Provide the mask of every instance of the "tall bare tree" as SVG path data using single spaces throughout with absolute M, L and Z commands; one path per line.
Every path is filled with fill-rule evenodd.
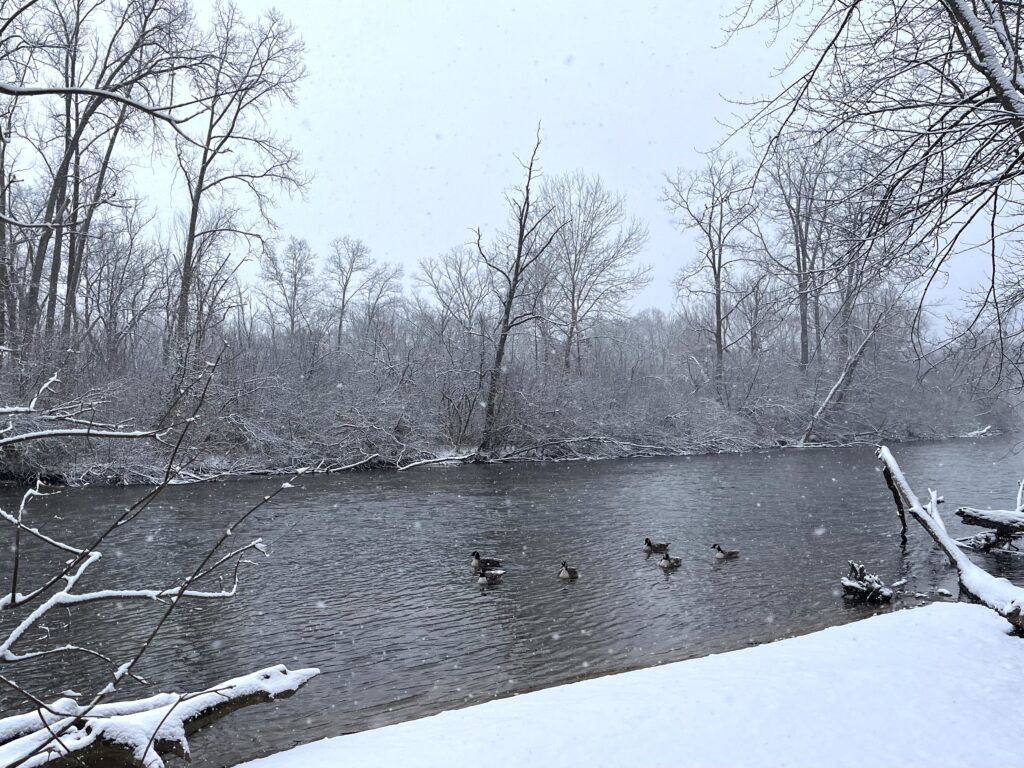
M 509 191 L 506 195 L 511 220 L 508 229 L 498 236 L 492 247 L 484 248 L 481 230 L 476 230 L 476 245 L 479 256 L 490 272 L 492 288 L 500 308 L 500 313 L 494 334 L 494 353 L 488 376 L 484 424 L 479 452 L 488 453 L 498 448 L 501 441 L 498 419 L 503 367 L 511 333 L 518 327 L 533 320 L 536 316 L 533 307 L 522 299 L 521 290 L 532 267 L 547 254 L 565 224 L 556 220 L 553 206 L 536 203 L 534 186 L 540 173 L 537 163 L 541 140 L 538 132 L 529 160 L 523 163 L 525 179 L 522 185 Z
M 274 190 L 299 190 L 305 184 L 298 168 L 299 155 L 289 144 L 268 129 L 266 111 L 278 101 L 293 102 L 296 86 L 304 75 L 303 57 L 304 45 L 290 24 L 273 10 L 254 22 L 245 21 L 236 5 L 228 0 L 216 3 L 210 33 L 208 61 L 191 71 L 191 90 L 202 107 L 203 134 L 197 145 L 181 137 L 177 138 L 177 160 L 188 191 L 189 202 L 180 266 L 180 282 L 176 304 L 175 337 L 179 350 L 184 348 L 190 333 L 190 305 L 195 287 L 198 241 L 209 233 L 202 225 L 202 211 L 212 201 L 222 209 L 235 211 L 234 215 L 217 217 L 218 232 L 259 242 L 263 236 L 241 212 L 235 200 L 240 197 L 256 207 L 262 227 L 271 226 L 270 209 Z
M 712 335 L 714 348 L 714 378 L 717 396 L 723 403 L 727 400 L 725 357 L 727 345 L 727 329 L 729 278 L 734 266 L 743 256 L 741 241 L 748 223 L 756 212 L 750 198 L 751 186 L 746 166 L 736 155 L 715 151 L 708 155 L 707 164 L 697 172 L 678 172 L 674 177 L 666 176 L 663 198 L 681 229 L 698 231 L 697 243 L 700 255 L 694 268 L 682 274 L 680 284 L 688 290 L 703 295 L 710 295 L 713 305 Z
M 369 248 L 362 240 L 345 236 L 331 241 L 326 267 L 327 287 L 327 300 L 332 311 L 336 316 L 335 346 L 340 349 L 343 337 L 344 325 L 352 303 L 357 300 L 367 291 L 375 262 Z
M 262 293 L 270 312 L 272 329 L 277 327 L 277 316 L 283 316 L 287 334 L 292 337 L 304 326 L 308 326 L 314 309 L 313 304 L 317 290 L 316 271 L 316 258 L 307 241 L 292 236 L 280 253 L 272 247 L 266 249 L 261 260 Z
M 637 219 L 626 219 L 625 198 L 608 190 L 598 176 L 589 177 L 580 171 L 546 180 L 542 187 L 541 199 L 554 210 L 554 220 L 563 223 L 552 245 L 550 259 L 558 313 L 555 322 L 564 336 L 562 357 L 564 369 L 569 370 L 574 347 L 578 370 L 582 365 L 579 349 L 589 325 L 597 319 L 619 314 L 625 301 L 644 287 L 649 280 L 649 267 L 633 263 L 647 241 L 647 227 Z

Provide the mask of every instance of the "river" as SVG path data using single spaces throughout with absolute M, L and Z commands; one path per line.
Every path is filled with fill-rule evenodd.
M 845 604 L 836 589 L 851 557 L 888 581 L 909 580 L 895 609 L 918 604 L 914 593 L 956 588 L 956 578 L 929 538 L 915 526 L 905 547 L 901 546 L 898 522 L 870 447 L 579 463 L 444 467 L 303 478 L 234 533 L 234 543 L 262 535 L 271 555 L 241 569 L 240 595 L 225 601 L 182 602 L 137 670 L 159 690 L 194 690 L 272 663 L 320 667 L 323 674 L 290 699 L 237 711 L 191 737 L 194 766 L 224 766 L 320 738 L 366 729 L 575 679 L 726 651 L 864 618 L 879 609 Z M 103 560 L 86 586 L 159 586 L 191 570 L 231 519 L 282 483 L 276 479 L 174 487 L 105 544 Z M 895 446 L 894 452 L 916 489 L 939 488 L 951 533 L 965 532 L 951 513 L 960 505 L 1011 507 L 1022 465 L 1014 438 L 1002 437 Z M 139 488 L 65 490 L 30 507 L 30 522 L 78 542 L 141 495 Z M 123 604 L 82 607 L 67 615 L 76 641 L 122 655 L 149 630 L 160 606 Z M 9 671 L 19 682 L 49 696 L 100 679 L 101 666 L 77 658 L 47 672 L 21 665 Z M 468 564 L 473 549 L 505 559 L 504 584 L 480 590 Z M 670 542 L 683 567 L 667 575 L 640 548 L 645 536 Z M 995 572 L 1024 582 L 1024 557 L 989 555 L 982 562 Z M 22 649 L 72 636 L 53 616 Z M 22 590 L 41 574 L 47 555 L 40 550 L 22 571 Z M 743 552 L 737 561 L 717 562 L 710 547 L 715 541 Z M 582 571 L 578 582 L 562 583 L 556 575 L 563 558 Z M 8 693 L 0 693 L 0 709 L 6 714 L 25 708 Z

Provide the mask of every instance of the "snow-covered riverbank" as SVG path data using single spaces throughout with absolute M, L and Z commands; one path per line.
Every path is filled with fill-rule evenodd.
M 1020 764 L 1020 749 L 1009 735 L 1017 732 L 1024 695 L 1015 683 L 1024 678 L 1024 640 L 1009 635 L 1007 622 L 985 607 L 959 603 L 939 603 L 898 612 L 768 645 L 560 686 L 374 730 L 317 742 L 245 764 L 245 768 L 294 768 L 310 766 L 413 767 L 485 764 L 491 767 L 548 765 L 625 766 L 741 765 L 746 766 L 984 766 Z

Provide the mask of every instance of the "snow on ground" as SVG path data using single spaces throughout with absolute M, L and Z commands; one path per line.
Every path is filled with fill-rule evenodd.
M 297 768 L 343 766 L 406 768 L 481 764 L 490 768 L 558 765 L 597 766 L 790 766 L 909 767 L 1022 765 L 1021 751 L 1016 741 L 1024 699 L 1024 639 L 1009 637 L 1007 621 L 983 606 L 959 603 L 935 603 L 753 648 L 556 687 L 365 732 L 316 742 L 245 764 L 245 768 Z

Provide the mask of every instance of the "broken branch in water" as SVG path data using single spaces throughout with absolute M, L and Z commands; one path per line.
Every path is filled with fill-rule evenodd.
M 1024 589 L 1014 585 L 1005 579 L 993 576 L 972 562 L 946 530 L 945 525 L 938 513 L 939 495 L 933 490 L 929 490 L 929 502 L 925 507 L 910 488 L 909 484 L 888 448 L 881 446 L 876 454 L 889 472 L 892 482 L 907 511 L 926 531 L 940 547 L 956 569 L 962 593 L 997 612 L 1018 629 L 1024 631 Z
M 851 598 L 863 600 L 869 602 L 889 602 L 893 596 L 893 591 L 890 587 L 886 586 L 879 576 L 867 573 L 864 565 L 850 560 L 848 576 L 842 578 L 841 583 L 844 589 L 844 595 Z
M 992 529 L 960 540 L 959 543 L 966 547 L 983 551 L 998 549 L 1009 552 L 1019 551 L 1013 540 L 1024 534 L 1024 480 L 1018 487 L 1016 508 L 1012 510 L 983 510 L 970 507 L 960 507 L 956 513 L 965 524 Z

